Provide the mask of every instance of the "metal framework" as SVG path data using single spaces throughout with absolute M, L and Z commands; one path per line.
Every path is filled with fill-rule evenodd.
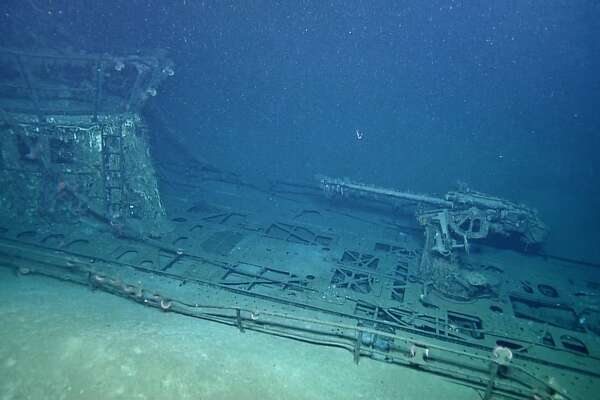
M 299 212 L 297 206 L 302 195 L 296 195 L 287 212 L 269 222 L 249 209 L 206 211 L 209 207 L 193 206 L 172 215 L 173 231 L 158 238 L 116 238 L 109 233 L 86 236 L 80 232 L 2 227 L 0 242 L 2 265 L 21 275 L 38 274 L 88 286 L 93 290 L 103 290 L 157 309 L 228 324 L 242 331 L 252 330 L 349 350 L 355 362 L 366 356 L 394 365 L 402 365 L 438 374 L 479 390 L 483 398 L 497 397 L 523 399 L 582 399 L 591 397 L 600 379 L 597 338 L 591 326 L 580 323 L 581 316 L 596 312 L 590 304 L 587 311 L 574 303 L 584 288 L 556 288 L 546 283 L 524 282 L 512 266 L 495 264 L 475 256 L 467 268 L 450 270 L 463 288 L 437 287 L 419 277 L 422 244 L 408 232 L 390 232 L 389 225 L 372 223 L 368 215 L 355 214 L 350 225 L 346 212 L 328 211 L 326 205 L 304 200 L 306 207 Z M 561 266 L 537 259 L 548 270 Z M 372 235 L 354 234 L 369 227 Z M 210 185 L 232 186 L 225 182 L 214 182 Z M 274 191 L 265 196 L 280 196 Z M 279 201 L 289 199 L 287 192 Z
M 148 98 L 156 95 L 158 86 L 166 77 L 174 75 L 173 64 L 163 57 L 147 56 L 129 56 L 119 57 L 103 55 L 42 53 L 36 53 L 4 48 L 0 48 L 0 101 L 3 109 L 2 116 L 7 112 L 25 113 L 35 115 L 38 123 L 47 123 L 47 117 L 55 114 L 62 115 L 91 115 L 95 118 L 104 113 L 137 112 Z
M 165 208 L 148 154 L 140 108 L 164 78 L 173 74 L 172 65 L 162 57 L 36 54 L 0 48 L 1 183 L 0 264 L 23 276 L 35 274 L 88 286 L 161 310 L 227 324 L 242 331 L 253 330 L 322 345 L 341 347 L 351 352 L 357 364 L 363 356 L 436 374 L 478 390 L 482 398 L 537 399 L 586 399 L 594 397 L 600 384 L 600 283 L 590 270 L 596 266 L 575 264 L 568 260 L 483 248 L 469 254 L 468 249 L 492 235 L 517 236 L 525 246 L 540 245 L 547 231 L 533 210 L 506 200 L 467 190 L 451 191 L 443 198 L 374 187 L 341 179 L 321 178 L 320 186 L 275 181 L 267 191 L 246 183 L 238 176 L 195 160 L 181 164 L 164 163 L 156 167 L 163 185 L 176 188 L 188 198 L 204 199 L 190 206 L 173 198 Z M 396 222 L 393 209 L 407 202 L 414 206 L 419 226 L 402 226 Z M 378 207 L 352 207 L 352 201 Z

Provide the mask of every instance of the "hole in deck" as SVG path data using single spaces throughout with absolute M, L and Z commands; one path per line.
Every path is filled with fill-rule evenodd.
M 531 294 L 533 293 L 533 289 L 528 282 L 523 281 L 521 282 L 522 288 L 526 293 Z
M 497 340 L 496 343 L 497 345 L 502 347 L 506 347 L 514 351 L 522 351 L 522 352 L 526 351 L 523 345 L 509 341 L 505 340 Z
M 45 244 L 49 242 L 56 241 L 60 242 L 61 240 L 65 238 L 65 235 L 61 234 L 51 234 L 44 237 L 41 242 Z
M 89 243 L 89 241 L 84 239 L 77 239 L 72 241 L 65 244 L 62 248 L 71 250 L 75 248 L 80 248 L 82 249 L 86 247 Z
M 18 239 L 28 239 L 36 236 L 37 233 L 34 231 L 22 231 L 24 232 L 20 232 L 17 236 Z
M 560 339 L 562 344 L 566 349 L 583 354 L 589 354 L 586 345 L 580 340 L 572 336 L 568 335 L 563 335 Z
M 543 284 L 539 284 L 537 287 L 540 293 L 548 297 L 554 298 L 558 297 L 558 291 L 553 287 L 549 285 Z
M 496 305 L 491 305 L 490 308 L 491 311 L 495 313 L 501 314 L 503 313 L 503 309 L 500 307 Z
M 179 237 L 173 241 L 173 245 L 181 246 L 185 244 L 185 243 L 189 238 L 185 236 L 181 236 Z
M 124 262 L 127 262 L 134 261 L 138 254 L 139 253 L 135 250 L 126 250 L 116 257 L 116 260 Z

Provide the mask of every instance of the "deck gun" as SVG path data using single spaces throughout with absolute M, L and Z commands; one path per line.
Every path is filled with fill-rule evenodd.
M 451 191 L 442 197 L 414 193 L 358 183 L 345 179 L 318 176 L 321 188 L 328 198 L 350 198 L 374 200 L 397 206 L 404 203 L 411 203 L 416 205 L 415 215 L 419 224 L 425 228 L 426 242 L 426 249 L 446 257 L 451 255 L 454 249 L 463 249 L 468 253 L 470 240 L 484 239 L 492 234 L 507 237 L 517 237 L 525 248 L 540 245 L 546 238 L 548 231 L 547 227 L 539 218 L 535 210 L 507 200 L 471 190 L 463 185 L 456 191 Z

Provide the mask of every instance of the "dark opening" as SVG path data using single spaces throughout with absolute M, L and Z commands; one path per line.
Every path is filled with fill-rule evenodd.
M 481 229 L 481 220 L 479 219 L 474 219 L 472 223 L 472 227 L 471 229 L 473 233 L 479 233 Z
M 589 354 L 588 350 L 584 343 L 580 340 L 572 336 L 567 335 L 563 335 L 562 337 L 561 335 L 561 342 L 564 347 L 569 350 L 584 354 Z
M 496 343 L 499 346 L 506 347 L 512 350 L 517 351 L 526 352 L 523 345 L 509 341 L 505 340 L 497 340 Z
M 503 309 L 500 307 L 496 305 L 491 305 L 490 308 L 490 310 L 496 313 L 502 314 L 503 313 Z
M 537 287 L 541 294 L 545 295 L 546 296 L 554 298 L 558 297 L 558 293 L 556 289 L 552 286 L 543 284 L 539 284 Z

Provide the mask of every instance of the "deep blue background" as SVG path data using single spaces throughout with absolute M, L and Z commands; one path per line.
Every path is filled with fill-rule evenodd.
M 555 244 L 569 237 L 571 250 L 600 258 L 590 247 L 597 247 L 600 197 L 600 106 L 600 2 L 578 0 L 478 2 L 444 1 L 163 1 L 11 1 L 2 6 L 3 45 L 28 45 L 40 40 L 63 48 L 68 41 L 74 49 L 127 53 L 158 48 L 166 49 L 176 65 L 176 75 L 161 87 L 157 99 L 184 142 L 203 157 L 224 168 L 241 171 L 250 178 L 258 177 L 309 180 L 316 173 L 346 176 L 371 183 L 423 191 L 444 192 L 460 179 L 473 187 L 537 206 L 556 231 Z M 356 128 L 365 133 L 362 140 L 356 139 Z M 37 32 L 37 40 L 25 32 Z

